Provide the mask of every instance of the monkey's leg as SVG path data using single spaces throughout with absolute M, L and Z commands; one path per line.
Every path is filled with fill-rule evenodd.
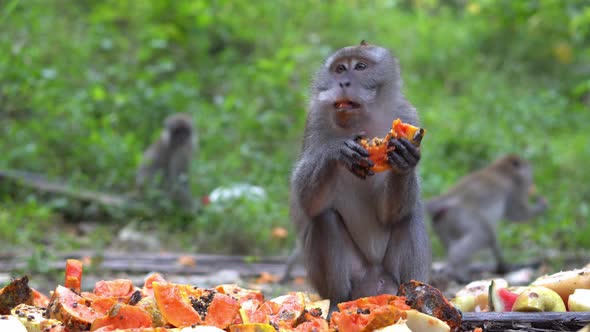
M 308 278 L 321 297 L 330 299 L 332 312 L 338 303 L 349 300 L 351 295 L 351 274 L 362 272 L 364 265 L 363 260 L 357 247 L 350 236 L 338 212 L 332 209 L 328 209 L 308 222 L 303 238 L 302 246 Z
M 412 279 L 428 282 L 431 266 L 431 255 L 430 240 L 421 214 L 410 215 L 407 219 L 392 226 L 388 247 L 383 261 L 383 265 L 388 274 L 393 277 L 394 288 L 387 291 L 396 294 L 400 283 L 406 282 Z
M 510 271 L 510 267 L 504 259 L 500 245 L 496 236 L 494 235 L 493 234 L 493 239 L 491 245 L 492 253 L 495 259 L 496 263 L 496 267 L 495 272 L 500 274 L 504 274 L 509 272 Z
M 450 275 L 460 282 L 465 282 L 469 281 L 468 268 L 473 255 L 484 246 L 489 246 L 489 234 L 482 234 L 482 232 L 471 232 L 466 234 L 460 239 L 451 245 L 448 254 L 448 270 Z

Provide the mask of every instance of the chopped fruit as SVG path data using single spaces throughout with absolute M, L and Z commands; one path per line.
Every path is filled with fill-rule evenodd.
M 540 286 L 534 286 L 524 290 L 516 299 L 512 308 L 512 311 L 539 312 L 565 312 L 566 310 L 565 305 L 558 293 L 548 288 Z
M 371 169 L 375 172 L 380 172 L 392 169 L 388 162 L 387 153 L 395 147 L 389 147 L 388 144 L 391 139 L 395 139 L 406 138 L 412 142 L 415 146 L 419 146 L 426 131 L 427 130 L 402 122 L 399 118 L 393 121 L 391 129 L 384 138 L 377 137 L 370 139 L 363 138 L 358 142 L 369 152 L 370 158 L 374 165 Z
M 519 293 L 513 292 L 505 288 L 499 288 L 495 284 L 493 280 L 489 289 L 489 307 L 491 311 L 502 312 L 512 311 L 514 303 L 519 295 Z
M 407 319 L 406 323 L 412 332 L 448 332 L 452 329 L 448 324 L 441 320 L 435 317 L 420 312 L 416 310 L 407 310 Z
M 461 327 L 462 321 L 462 315 L 444 296 L 441 291 L 432 286 L 415 280 L 410 280 L 412 281 L 401 284 L 399 288 L 398 295 L 407 297 L 406 303 L 410 305 L 414 309 L 418 310 L 419 312 L 424 313 L 437 318 L 445 322 L 449 326 L 452 331 L 456 331 Z
M 573 294 L 569 296 L 568 303 L 568 307 L 569 311 L 577 311 L 590 312 L 590 289 L 576 289 Z
M 176 327 L 183 327 L 190 326 L 194 324 L 201 324 L 204 322 L 198 312 L 193 308 L 185 287 L 182 285 L 175 284 L 167 282 L 153 282 L 152 284 L 154 295 L 158 308 L 164 317 L 165 321 Z
M 32 305 L 34 301 L 34 295 L 32 290 L 28 285 L 28 281 L 29 281 L 27 276 L 23 276 L 23 277 L 15 279 L 6 286 L 0 290 L 0 315 L 4 315 L 9 314 L 12 308 L 19 304 L 23 303 L 27 304 Z
M 24 304 L 20 304 L 10 312 L 13 316 L 17 317 L 30 332 L 62 332 L 66 331 L 65 325 L 58 320 L 45 318 L 46 309 L 40 308 Z
M 247 324 L 237 324 L 230 326 L 230 332 L 276 332 L 275 328 L 271 325 L 267 324 L 255 323 L 249 323 Z
M 45 308 L 48 306 L 49 302 L 49 298 L 44 294 L 40 292 L 33 288 L 30 289 L 33 291 L 34 300 L 33 301 L 33 305 L 37 307 L 41 307 Z
M 81 330 L 88 330 L 95 319 L 102 316 L 86 305 L 86 300 L 69 289 L 62 286 L 57 286 L 53 293 L 51 300 L 47 309 L 47 314 L 49 318 L 57 319 L 65 324 L 66 328 L 76 331 Z
M 82 261 L 74 259 L 66 259 L 65 278 L 65 282 L 64 286 L 79 295 L 81 291 L 81 285 L 83 265 Z
M 17 317 L 9 315 L 0 315 L 0 331 L 21 332 L 28 332 L 27 328 L 23 325 L 23 324 Z
M 552 289 L 560 295 L 564 303 L 567 303 L 569 296 L 573 293 L 575 289 L 590 289 L 590 269 L 585 268 L 574 270 L 561 272 L 550 275 L 543 276 L 536 279 L 531 285 L 534 286 L 543 286 Z
M 333 312 L 331 316 L 330 326 L 341 331 L 348 331 L 352 332 L 361 331 L 371 331 L 394 324 L 400 320 L 407 318 L 407 310 L 411 308 L 405 304 L 405 298 L 387 294 L 363 298 L 352 301 L 345 302 L 337 304 L 339 312 Z
M 96 282 L 93 293 L 101 297 L 130 297 L 135 290 L 134 286 L 132 281 L 127 279 L 116 279 L 107 281 L 103 280 Z
M 146 327 L 152 327 L 152 321 L 150 315 L 140 307 L 120 303 L 116 303 L 108 312 L 105 316 L 95 319 L 92 324 L 91 331 L 92 331 L 105 326 L 110 326 L 119 329 Z

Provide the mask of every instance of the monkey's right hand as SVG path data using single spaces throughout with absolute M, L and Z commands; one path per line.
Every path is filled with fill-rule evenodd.
M 375 175 L 371 168 L 375 165 L 369 158 L 369 152 L 361 145 L 358 142 L 362 136 L 357 136 L 353 138 L 345 140 L 340 148 L 339 161 L 350 171 L 355 175 L 362 179 L 366 179 L 367 176 Z

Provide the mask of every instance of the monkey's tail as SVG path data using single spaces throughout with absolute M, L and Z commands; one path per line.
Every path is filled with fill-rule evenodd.
M 426 202 L 425 206 L 426 212 L 431 218 L 434 223 L 444 218 L 448 210 L 449 205 L 448 202 L 440 197 L 436 197 Z

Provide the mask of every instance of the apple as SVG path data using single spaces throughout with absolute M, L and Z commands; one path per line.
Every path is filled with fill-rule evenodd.
M 451 298 L 451 302 L 455 307 L 463 312 L 470 312 L 475 311 L 476 305 L 476 298 L 474 295 L 468 294 L 466 295 L 458 296 L 452 299 Z
M 566 308 L 564 302 L 558 293 L 546 287 L 540 286 L 534 286 L 526 289 L 517 297 L 512 308 L 512 311 L 539 312 L 565 312 Z
M 448 324 L 441 320 L 437 318 L 412 309 L 406 311 L 407 315 L 406 323 L 409 328 L 412 332 L 449 332 L 450 328 Z
M 568 307 L 569 311 L 578 311 L 578 312 L 582 311 L 586 312 L 590 311 L 590 289 L 576 289 L 573 294 L 569 296 L 568 303 Z
M 549 288 L 553 290 L 559 294 L 564 302 L 564 303 L 568 301 L 568 297 L 577 289 L 590 289 L 590 269 L 584 268 L 583 269 L 579 269 L 561 272 L 550 275 L 546 275 L 538 278 L 530 285 L 535 286 L 541 286 Z
M 466 305 L 467 308 L 472 310 L 466 310 L 460 309 L 463 311 L 488 311 L 489 309 L 488 305 L 489 299 L 489 289 L 492 282 L 499 288 L 507 288 L 508 284 L 505 279 L 497 278 L 496 279 L 480 280 L 469 283 L 464 288 L 457 292 L 455 296 L 456 300 L 451 301 L 457 303 L 461 306 Z M 472 309 L 470 303 L 471 299 L 465 296 L 473 296 L 475 304 Z

